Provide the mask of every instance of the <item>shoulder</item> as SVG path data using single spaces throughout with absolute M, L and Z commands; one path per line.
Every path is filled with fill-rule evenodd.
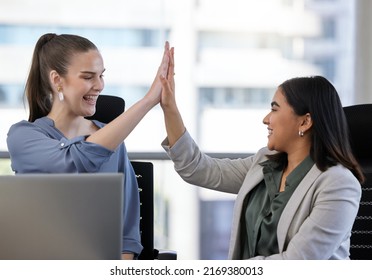
M 43 117 L 43 118 L 38 119 L 33 122 L 31 122 L 24 120 L 21 121 L 12 125 L 9 130 L 8 133 L 8 137 L 14 134 L 22 133 L 23 134 L 33 131 L 49 131 L 53 126 L 53 121 L 47 118 Z
M 359 182 L 352 172 L 341 164 L 328 168 L 326 171 L 320 173 L 319 177 L 316 180 L 317 183 L 323 191 L 325 190 L 329 192 L 336 191 L 339 193 L 343 192 L 348 193 L 349 196 L 353 194 L 359 196 L 361 195 L 361 186 Z M 313 168 L 316 168 L 315 164 Z
M 31 122 L 24 120 L 14 124 L 10 127 L 7 136 L 7 144 L 9 150 L 14 149 L 18 149 L 19 146 L 27 146 L 30 142 L 35 143 L 43 139 L 48 138 L 56 138 L 52 136 L 56 136 L 57 132 L 54 128 L 54 124 L 53 121 L 44 117 Z
M 337 181 L 348 180 L 346 181 L 357 182 L 359 185 L 359 181 L 357 179 L 349 169 L 344 166 L 340 164 L 338 164 L 329 168 L 320 175 L 320 177 L 328 178 L 328 179 Z
M 24 120 L 21 121 L 16 123 L 12 125 L 9 129 L 8 133 L 8 137 L 10 137 L 15 134 L 22 133 L 26 132 L 25 131 L 25 130 L 34 129 L 37 127 L 32 123 L 28 121 Z
M 15 123 L 12 125 L 11 126 L 9 130 L 15 130 L 22 127 L 32 125 L 32 123 L 28 121 L 24 120 L 23 120 L 21 121 L 20 121 L 16 123 Z

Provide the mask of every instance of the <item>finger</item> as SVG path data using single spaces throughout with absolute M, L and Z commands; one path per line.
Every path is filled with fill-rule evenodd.
M 169 60 L 168 77 L 169 79 L 173 79 L 174 74 L 175 76 L 174 67 L 175 67 L 174 60 L 174 47 L 172 47 L 169 51 Z
M 170 54 L 169 58 L 169 62 L 168 77 L 170 81 L 170 85 L 174 90 L 175 84 L 174 77 L 175 73 L 175 69 L 174 54 L 174 50 L 173 46 L 170 50 L 169 54 Z
M 162 83 L 163 93 L 166 93 L 164 94 L 169 95 L 172 91 L 172 87 L 171 87 L 169 82 L 166 78 L 166 77 L 161 75 L 160 77 L 161 85 Z
M 169 62 L 170 58 L 169 51 L 169 44 L 167 41 L 164 48 L 164 52 L 161 64 L 159 67 L 159 74 L 165 76 L 166 76 L 169 70 Z
M 162 75 L 166 75 L 168 71 L 169 63 L 169 43 L 170 42 L 166 41 L 164 46 L 164 50 L 162 60 L 158 70 L 158 74 Z
M 167 40 L 164 45 L 163 59 L 169 52 L 169 43 Z

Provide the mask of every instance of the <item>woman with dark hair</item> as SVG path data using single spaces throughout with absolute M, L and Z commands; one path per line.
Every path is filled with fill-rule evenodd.
M 255 155 L 242 159 L 220 159 L 212 158 L 202 153 L 185 128 L 175 100 L 173 75 L 174 71 L 174 54 L 171 48 L 169 75 L 161 79 L 163 84 L 161 103 L 164 112 L 167 136 L 162 145 L 175 165 L 175 169 L 184 180 L 194 185 L 225 192 L 237 194 L 234 211 L 229 254 L 229 259 L 349 259 L 349 251 L 351 230 L 358 210 L 361 193 L 361 183 L 365 179 L 359 165 L 352 154 L 348 139 L 348 128 L 339 97 L 334 87 L 322 76 L 289 79 L 278 87 L 271 103 L 271 110 L 263 120 L 268 129 L 268 140 L 267 147 L 260 149 Z
M 139 224 L 140 217 L 139 208 L 139 198 L 137 182 L 133 169 L 128 158 L 126 148 L 123 142 L 140 121 L 152 107 L 159 103 L 162 86 L 159 77 L 167 75 L 169 60 L 169 44 L 166 43 L 162 61 L 151 88 L 145 96 L 125 112 L 108 124 L 89 120 L 84 117 L 94 115 L 97 98 L 104 87 L 103 74 L 105 70 L 102 57 L 96 46 L 88 39 L 75 35 L 61 34 L 45 34 L 39 38 L 34 50 L 31 66 L 25 89 L 25 93 L 29 106 L 29 119 L 15 124 L 9 129 L 7 141 L 12 168 L 17 173 L 75 173 L 118 172 L 124 173 L 124 217 L 123 246 L 122 250 L 124 259 L 132 259 L 139 255 L 142 250 L 140 239 Z

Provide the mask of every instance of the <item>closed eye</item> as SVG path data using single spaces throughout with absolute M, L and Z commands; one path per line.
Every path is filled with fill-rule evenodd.
M 276 111 L 278 107 L 279 108 L 280 108 L 279 104 L 275 101 L 274 101 L 272 102 L 271 103 L 271 111 Z

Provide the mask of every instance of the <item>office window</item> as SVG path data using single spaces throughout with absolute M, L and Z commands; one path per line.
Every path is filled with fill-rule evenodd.
M 0 107 L 20 107 L 24 106 L 23 98 L 24 96 L 24 86 L 19 84 L 0 84 Z
M 0 24 L 0 44 L 32 45 L 34 45 L 37 39 L 44 33 L 69 34 L 78 34 L 88 38 L 98 46 L 102 47 L 106 46 L 115 47 L 158 47 L 163 45 L 164 36 L 163 31 L 156 29 L 126 28 L 116 28 L 70 27 L 54 25 L 50 26 L 40 25 L 33 26 L 23 25 L 8 25 Z
M 125 107 L 128 108 L 143 97 L 147 92 L 148 90 L 148 86 L 132 86 L 112 85 L 106 85 L 102 94 L 112 95 L 122 97 L 125 101 Z
M 264 107 L 266 108 L 271 101 L 271 98 L 276 89 L 273 88 L 199 88 L 199 103 L 201 110 L 205 107 L 224 108 L 236 108 L 259 107 Z
M 250 49 L 263 48 L 280 48 L 282 44 L 282 38 L 278 37 L 278 35 L 274 33 L 266 34 L 260 34 L 244 32 L 221 32 L 203 31 L 199 31 L 198 34 L 198 45 L 200 49 L 207 48 L 246 48 Z
M 227 259 L 228 251 L 228 241 L 230 237 L 230 227 L 232 219 L 234 202 L 230 200 L 215 201 L 200 201 L 200 211 L 201 215 L 200 222 L 200 259 L 211 260 Z
M 336 38 L 337 26 L 336 19 L 332 17 L 326 17 L 322 19 L 322 29 L 323 37 L 325 38 L 332 39 Z
M 325 76 L 332 81 L 335 80 L 336 70 L 336 63 L 334 58 L 330 57 L 328 58 L 323 58 L 317 59 L 313 62 L 317 65 L 320 66 Z
M 6 98 L 6 93 L 4 89 L 0 86 L 0 104 L 4 104 L 6 100 L 7 96 Z

